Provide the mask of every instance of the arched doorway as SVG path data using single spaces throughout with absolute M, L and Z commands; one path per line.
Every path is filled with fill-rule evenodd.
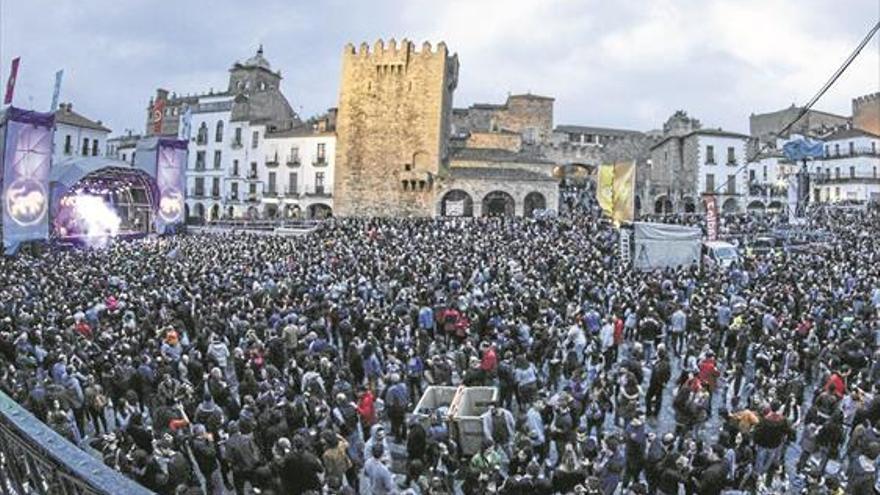
M 264 217 L 268 219 L 276 219 L 278 212 L 278 205 L 270 203 L 265 205 L 264 213 L 265 213 Z
M 310 219 L 324 219 L 332 217 L 332 211 L 331 207 L 325 204 L 317 203 L 308 207 L 308 215 Z
M 185 213 L 184 217 L 186 222 L 188 222 L 191 216 L 190 213 L 190 208 L 188 204 L 185 204 L 184 207 Z
M 686 213 L 696 213 L 696 204 L 693 198 L 689 197 L 685 197 L 683 200 L 683 211 Z
M 747 209 L 749 212 L 762 213 L 764 212 L 765 208 L 764 204 L 760 201 L 755 200 L 751 202 L 747 205 Z
M 485 195 L 482 201 L 482 212 L 483 216 L 489 216 L 493 217 L 500 216 L 515 216 L 515 200 L 509 193 L 502 191 L 493 191 Z
M 233 206 L 229 206 L 227 210 L 227 218 L 232 219 L 234 216 L 234 208 Z
M 205 217 L 205 211 L 204 207 L 202 203 L 196 203 L 194 206 L 194 216 L 197 220 L 204 221 Z
M 211 208 L 211 220 L 219 220 L 220 216 L 220 207 L 217 203 Z
M 247 218 L 253 220 L 253 219 L 257 219 L 259 218 L 259 214 L 258 210 L 256 206 L 250 206 L 247 211 Z
M 531 217 L 536 210 L 542 210 L 546 208 L 546 199 L 540 192 L 531 192 L 524 197 L 524 216 Z
M 285 218 L 299 218 L 301 214 L 301 210 L 299 205 L 289 204 L 285 206 L 284 213 Z
M 770 211 L 778 212 L 782 210 L 783 206 L 781 202 L 779 201 L 773 200 L 775 201 L 770 202 L 768 206 L 767 205 L 767 210 Z
M 440 216 L 446 216 L 473 217 L 473 199 L 469 193 L 459 189 L 449 191 L 443 195 L 440 205 Z
M 738 204 L 736 199 L 732 198 L 728 198 L 723 202 L 722 207 L 722 212 L 728 214 L 736 213 L 738 210 Z
M 662 196 L 656 199 L 654 207 L 654 212 L 657 214 L 667 214 L 672 213 L 673 206 L 671 201 L 667 196 Z

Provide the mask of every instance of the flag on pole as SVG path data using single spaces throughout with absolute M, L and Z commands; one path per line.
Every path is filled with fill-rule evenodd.
M 58 108 L 61 86 L 63 75 L 63 69 L 57 71 L 55 75 L 55 82 L 52 100 L 50 111 L 53 112 Z
M 597 192 L 597 200 L 602 211 L 611 216 L 613 209 L 614 165 L 608 164 L 599 165 L 598 173 Z
M 4 104 L 9 106 L 12 102 L 15 84 L 20 63 L 20 57 L 17 57 L 12 60 L 12 65 L 10 74 L 9 78 L 7 82 L 6 91 L 4 99 Z
M 622 223 L 631 222 L 634 220 L 634 200 L 636 167 L 634 162 L 618 163 L 614 165 L 613 183 L 612 212 L 611 216 L 615 225 L 618 226 Z

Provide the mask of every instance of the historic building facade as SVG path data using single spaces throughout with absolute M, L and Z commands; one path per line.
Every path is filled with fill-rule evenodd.
M 365 43 L 357 49 L 349 43 L 343 51 L 337 123 L 335 186 L 335 210 L 341 216 L 429 216 L 433 214 L 434 185 L 439 178 L 448 175 L 448 139 L 452 97 L 458 78 L 458 60 L 441 41 L 434 49 L 428 42 L 419 49 L 410 40 L 404 40 L 398 45 L 392 38 L 387 45 L 381 40 L 376 42 L 372 49 Z
M 833 203 L 843 201 L 880 201 L 880 176 L 877 171 L 880 166 L 880 136 L 861 129 L 852 128 L 839 131 L 824 138 L 824 154 L 822 158 L 809 161 L 809 170 L 813 179 L 811 186 L 812 191 L 811 201 L 818 203 Z

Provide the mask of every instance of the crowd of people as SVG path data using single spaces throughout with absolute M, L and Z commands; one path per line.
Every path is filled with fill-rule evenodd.
M 103 458 L 103 462 L 159 494 L 244 493 L 279 494 L 697 494 L 744 493 L 877 494 L 880 445 L 880 240 L 880 214 L 842 211 L 814 217 L 813 223 L 834 234 L 828 250 L 749 254 L 730 269 L 689 267 L 638 273 L 620 261 L 617 231 L 597 216 L 568 214 L 546 219 L 342 219 L 325 221 L 313 234 L 296 237 L 237 234 L 197 234 L 115 243 L 99 250 L 55 249 L 0 260 L 0 388 L 58 433 Z M 459 430 L 439 411 L 425 421 L 410 414 L 428 385 L 497 386 L 499 399 L 482 416 L 483 438 L 477 454 L 462 456 Z M 750 234 L 766 227 L 766 221 L 732 221 L 725 230 Z

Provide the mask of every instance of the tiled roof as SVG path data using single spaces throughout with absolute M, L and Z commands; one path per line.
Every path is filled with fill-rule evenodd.
M 55 111 L 55 119 L 56 123 L 60 123 L 76 127 L 85 128 L 106 132 L 111 132 L 111 130 L 100 123 L 95 121 L 93 121 L 72 110 L 69 104 L 61 104 L 58 110 Z
M 548 175 L 526 170 L 512 168 L 494 167 L 453 167 L 450 169 L 452 178 L 457 179 L 481 179 L 503 181 L 525 181 L 556 182 L 556 179 Z
M 555 163 L 542 157 L 526 153 L 519 152 L 519 153 L 507 150 L 494 148 L 476 148 L 465 147 L 450 149 L 450 160 L 471 161 L 506 162 L 522 163 L 551 164 Z
M 833 141 L 858 137 L 880 138 L 880 136 L 864 130 L 856 128 L 852 128 L 850 129 L 846 129 L 840 130 L 822 138 L 825 141 Z
M 604 135 L 639 135 L 643 134 L 641 131 L 601 127 L 572 125 L 560 125 L 555 128 L 555 132 L 572 133 L 577 134 L 581 133 L 585 134 Z

